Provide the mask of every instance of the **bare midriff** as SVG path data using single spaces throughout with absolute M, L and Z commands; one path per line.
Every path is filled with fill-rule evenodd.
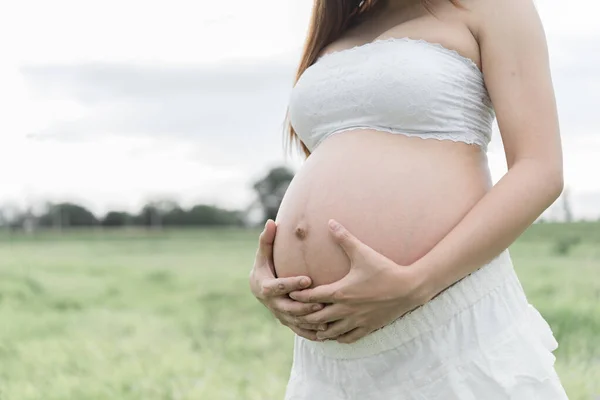
M 349 272 L 350 260 L 330 235 L 327 224 L 329 219 L 336 219 L 361 241 L 401 265 L 410 265 L 427 253 L 454 227 L 485 194 L 492 185 L 485 152 L 478 146 L 449 140 L 426 139 L 371 130 L 353 130 L 332 135 L 321 143 L 296 174 L 285 195 L 276 218 L 277 230 L 274 246 L 274 264 L 278 278 L 303 275 L 311 277 L 314 286 L 330 283 L 340 279 Z

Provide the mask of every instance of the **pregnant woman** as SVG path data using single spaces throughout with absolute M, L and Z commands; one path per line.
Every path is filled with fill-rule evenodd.
M 250 278 L 251 291 L 295 334 L 293 365 L 286 392 L 287 400 L 398 399 L 417 400 L 554 400 L 567 398 L 554 368 L 556 341 L 546 321 L 528 301 L 516 275 L 507 248 L 560 194 L 563 187 L 562 158 L 559 128 L 544 32 L 532 0 L 378 0 L 316 0 L 306 44 L 289 104 L 290 137 L 301 146 L 307 159 L 287 190 L 275 221 L 267 220 Z M 493 186 L 485 156 L 496 117 L 506 154 L 508 172 Z

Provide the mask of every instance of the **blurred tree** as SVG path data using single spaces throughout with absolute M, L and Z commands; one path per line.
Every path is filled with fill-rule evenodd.
M 103 226 L 110 227 L 126 226 L 132 217 L 131 215 L 126 212 L 118 211 L 111 211 L 106 214 L 106 216 L 102 219 L 101 223 Z
M 178 205 L 176 205 L 165 213 L 163 217 L 163 221 L 164 225 L 173 226 L 181 226 L 192 225 L 192 221 L 190 219 L 187 212 L 182 208 Z
M 283 197 L 288 187 L 294 176 L 293 171 L 286 167 L 275 167 L 268 172 L 263 178 L 255 182 L 253 187 L 257 194 L 259 202 L 263 210 L 264 220 L 269 219 L 275 219 Z
M 188 212 L 188 217 L 191 223 L 195 225 L 215 226 L 218 225 L 235 225 L 239 226 L 242 225 L 242 216 L 240 212 L 227 210 L 210 205 L 194 205 Z
M 142 209 L 138 215 L 134 217 L 135 224 L 149 227 L 159 227 L 162 225 L 161 220 L 160 210 L 152 203 L 147 203 Z
M 234 225 L 238 226 L 242 225 L 242 221 L 241 212 L 228 210 L 211 205 L 198 204 L 186 211 L 175 202 L 170 200 L 168 201 L 156 201 L 146 204 L 138 215 L 134 217 L 136 224 L 150 227 L 173 226 L 201 226 Z
M 136 218 L 141 225 L 157 228 L 163 226 L 165 223 L 165 217 L 176 210 L 181 210 L 176 201 L 169 199 L 159 199 L 151 201 L 145 205 L 140 213 Z
M 66 227 L 72 227 L 95 226 L 99 222 L 92 212 L 88 210 L 84 207 L 73 203 L 65 203 L 51 204 L 49 203 L 45 212 L 36 219 L 39 226 L 52 227 L 59 229 Z

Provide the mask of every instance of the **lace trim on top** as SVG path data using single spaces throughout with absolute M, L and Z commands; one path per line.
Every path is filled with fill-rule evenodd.
M 324 54 L 315 61 L 312 65 L 315 65 L 317 62 L 322 61 L 332 56 L 341 54 L 354 52 L 382 44 L 393 42 L 410 42 L 432 47 L 436 48 L 440 51 L 460 60 L 480 74 L 482 73 L 477 64 L 470 58 L 464 56 L 456 50 L 448 48 L 439 43 L 432 42 L 422 39 L 416 39 L 408 37 L 390 37 L 379 39 L 363 44 L 344 49 L 329 52 Z
M 488 143 L 480 137 L 471 132 L 459 132 L 455 133 L 447 132 L 440 133 L 436 132 L 425 132 L 421 131 L 415 132 L 410 132 L 406 130 L 401 130 L 393 128 L 368 125 L 363 126 L 351 126 L 332 131 L 327 134 L 320 137 L 313 146 L 314 150 L 324 141 L 328 138 L 336 134 L 349 131 L 361 129 L 366 129 L 395 134 L 399 134 L 410 137 L 417 137 L 424 140 L 431 139 L 442 141 L 450 141 L 463 143 L 480 146 L 485 152 L 487 149 Z

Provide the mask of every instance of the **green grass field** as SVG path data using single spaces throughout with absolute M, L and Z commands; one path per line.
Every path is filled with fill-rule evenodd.
M 291 363 L 292 333 L 277 323 L 249 293 L 246 279 L 256 250 L 257 231 L 231 230 L 183 230 L 163 232 L 121 232 L 105 233 L 86 231 L 63 234 L 44 233 L 31 237 L 3 235 L 0 239 L 0 400 L 133 400 L 201 399 L 264 400 L 282 398 Z M 600 224 L 582 223 L 570 225 L 538 224 L 527 231 L 511 249 L 514 262 L 530 300 L 548 320 L 560 344 L 556 352 L 558 372 L 572 400 L 591 400 L 600 395 Z M 554 254 L 560 243 L 572 237 L 581 239 L 567 255 Z

